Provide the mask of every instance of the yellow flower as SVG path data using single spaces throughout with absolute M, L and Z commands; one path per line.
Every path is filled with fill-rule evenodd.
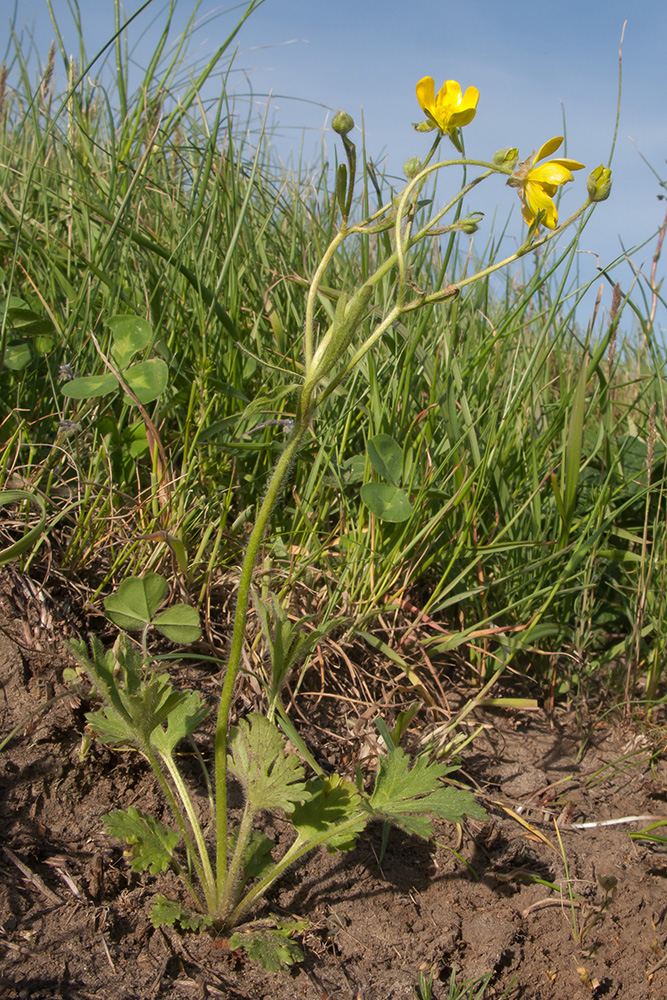
M 419 81 L 416 86 L 417 99 L 428 120 L 430 129 L 424 124 L 424 130 L 439 129 L 444 133 L 451 134 L 455 129 L 467 125 L 475 116 L 479 93 L 475 87 L 469 87 L 463 95 L 458 81 L 446 80 L 436 96 L 433 77 L 427 76 Z
M 559 186 L 573 180 L 572 170 L 584 169 L 584 165 L 574 160 L 559 158 L 540 163 L 544 159 L 559 148 L 563 141 L 563 137 L 556 137 L 545 142 L 537 153 L 521 163 L 510 177 L 508 184 L 519 189 L 519 194 L 522 204 L 522 214 L 526 224 L 531 225 L 541 212 L 540 222 L 548 228 L 555 229 L 558 224 L 558 214 L 553 198 Z

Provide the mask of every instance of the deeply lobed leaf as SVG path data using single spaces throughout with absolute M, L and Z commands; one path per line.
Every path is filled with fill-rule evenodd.
M 287 813 L 292 812 L 295 803 L 304 801 L 308 795 L 304 781 L 304 771 L 296 755 L 285 756 L 284 740 L 278 729 L 265 717 L 257 713 L 252 713 L 231 730 L 229 743 L 231 752 L 229 764 L 230 770 L 242 784 L 249 807 L 256 812 L 260 810 L 282 809 Z
M 207 715 L 209 711 L 198 692 L 188 690 L 180 692 L 173 692 L 169 703 L 170 707 L 166 718 L 167 726 L 165 730 L 162 725 L 157 725 L 152 731 L 150 740 L 152 745 L 163 755 L 170 756 L 181 739 L 192 734 Z
M 354 847 L 358 834 L 363 830 L 369 818 L 369 814 L 364 809 L 361 796 L 354 784 L 335 775 L 331 777 L 311 779 L 306 786 L 310 798 L 295 807 L 291 819 L 300 840 L 306 843 L 316 840 L 321 841 L 322 836 L 328 836 L 324 843 L 330 853 L 349 850 Z M 336 833 L 337 829 L 357 815 L 357 822 L 351 827 L 346 825 L 344 830 Z
M 170 829 L 152 817 L 131 806 L 127 811 L 118 810 L 106 815 L 103 819 L 109 834 L 127 842 L 130 847 L 130 865 L 134 871 L 150 870 L 151 874 L 156 874 L 167 869 L 173 860 L 173 852 L 180 839 L 180 832 Z
M 230 950 L 243 948 L 251 959 L 259 962 L 266 971 L 276 972 L 303 960 L 304 956 L 298 945 L 291 939 L 291 935 L 305 929 L 306 925 L 304 921 L 295 921 L 280 924 L 274 928 L 259 927 L 237 932 L 230 939 Z
M 185 930 L 199 930 L 212 925 L 212 918 L 191 911 L 180 904 L 159 894 L 155 899 L 155 903 L 150 914 L 151 922 L 155 928 L 165 925 L 172 926 L 177 923 Z
M 408 757 L 399 747 L 379 761 L 375 785 L 369 804 L 375 815 L 400 827 L 411 833 L 427 838 L 432 835 L 431 815 L 453 822 L 460 822 L 464 815 L 481 819 L 485 817 L 485 810 L 476 801 L 471 792 L 441 785 L 440 778 L 450 770 L 446 764 L 429 763 L 425 758 L 418 758 L 410 769 Z

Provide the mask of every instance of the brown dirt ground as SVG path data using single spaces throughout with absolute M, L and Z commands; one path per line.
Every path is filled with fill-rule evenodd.
M 20 599 L 5 573 L 0 580 L 0 740 L 32 715 L 0 754 L 0 997 L 42 1000 L 198 1000 L 215 996 L 234 1000 L 414 1000 L 420 971 L 434 971 L 433 1000 L 445 1000 L 452 969 L 460 982 L 493 973 L 484 998 L 508 996 L 530 1000 L 575 1000 L 592 997 L 642 1000 L 667 997 L 667 860 L 658 848 L 628 837 L 648 821 L 576 830 L 571 824 L 667 813 L 667 762 L 656 734 L 599 724 L 585 736 L 564 713 L 548 720 L 541 713 L 477 716 L 486 728 L 464 755 L 462 776 L 479 788 L 490 815 L 485 823 L 468 823 L 459 848 L 456 830 L 443 823 L 435 846 L 392 830 L 386 855 L 379 865 L 380 829 L 368 829 L 353 852 L 335 857 L 319 853 L 280 882 L 269 901 L 272 910 L 307 916 L 311 924 L 302 941 L 306 962 L 288 972 L 269 975 L 209 935 L 154 930 L 147 917 L 154 893 L 176 891 L 169 877 L 132 874 L 117 843 L 106 839 L 100 817 L 111 809 L 137 804 L 147 811 L 159 807 L 151 777 L 139 758 L 96 746 L 80 760 L 83 707 L 67 696 L 39 717 L 33 715 L 48 697 L 63 691 L 59 681 L 68 656 L 57 636 L 65 629 L 35 602 Z M 575 939 L 563 853 L 574 892 L 576 921 L 584 940 Z M 606 907 L 598 878 L 616 878 L 616 892 Z M 215 679 L 202 674 L 202 688 L 213 692 Z M 560 852 L 553 823 L 558 818 L 564 852 Z M 187 683 L 192 686 L 197 668 L 188 666 Z

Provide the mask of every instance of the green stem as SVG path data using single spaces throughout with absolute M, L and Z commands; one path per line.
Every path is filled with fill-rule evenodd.
M 590 199 L 559 226 L 555 229 L 550 231 L 538 239 L 533 241 L 529 244 L 525 244 L 517 251 L 510 256 L 485 268 L 471 276 L 457 282 L 456 287 L 461 288 L 474 282 L 510 264 L 526 254 L 540 248 L 558 236 L 588 209 L 591 205 Z M 424 297 L 423 302 L 427 303 L 437 298 L 438 292 Z
M 156 757 L 150 747 L 141 746 L 141 751 L 146 757 L 156 777 L 183 837 L 187 851 L 192 860 L 200 882 L 205 892 L 207 905 L 204 907 L 189 878 L 183 872 L 183 877 L 198 909 L 202 912 L 211 911 L 213 900 L 209 893 L 202 865 L 198 859 L 194 844 L 183 815 L 174 796 L 173 792 Z
M 304 352 L 305 370 L 309 371 L 313 353 L 313 320 L 316 295 L 329 263 L 344 240 L 348 231 L 346 227 L 342 226 L 340 231 L 336 235 L 327 249 L 318 266 L 311 282 L 306 304 L 304 327 Z
M 431 219 L 416 233 L 403 242 L 400 249 L 396 250 L 388 257 L 383 262 L 367 280 L 365 284 L 376 285 L 396 266 L 399 259 L 399 255 L 404 254 L 424 238 L 437 225 L 441 218 L 475 187 L 493 173 L 505 173 L 495 168 L 489 170 L 469 183 Z M 428 172 L 453 164 L 459 164 L 464 161 L 442 161 L 428 168 Z M 401 205 L 397 217 L 397 224 L 400 225 L 401 212 L 405 213 L 405 206 L 408 199 L 401 194 Z M 350 227 L 347 233 L 364 232 L 360 227 Z M 474 165 L 491 166 L 482 161 L 465 161 Z M 417 183 L 422 176 L 421 173 L 411 184 Z
M 336 388 L 361 359 L 366 355 L 387 329 L 399 319 L 404 309 L 397 305 L 393 308 L 360 347 L 337 375 L 333 377 L 320 394 L 318 398 L 318 405 L 322 403 Z
M 173 759 L 167 755 L 161 755 L 164 763 L 176 788 L 188 818 L 196 843 L 201 864 L 202 872 L 200 876 L 207 900 L 212 903 L 215 898 L 216 885 L 210 859 L 201 828 L 195 813 L 190 796 L 180 773 Z
M 372 814 L 365 810 L 361 810 L 334 828 L 329 828 L 318 836 L 308 840 L 305 844 L 298 839 L 293 843 L 286 853 L 267 876 L 255 885 L 238 904 L 228 918 L 227 927 L 233 927 L 240 923 L 245 915 L 279 877 L 292 865 L 312 850 L 345 832 L 359 829 L 359 822 L 362 817 L 371 818 Z
M 245 625 L 254 566 L 260 545 L 264 536 L 273 508 L 279 497 L 293 460 L 299 449 L 308 428 L 311 414 L 308 406 L 301 402 L 292 434 L 275 467 L 248 542 L 240 574 L 237 599 L 229 657 L 219 705 L 215 740 L 216 860 L 218 899 L 224 895 L 227 876 L 227 747 L 230 709 L 242 654 Z
M 239 827 L 234 851 L 230 862 L 223 893 L 218 904 L 218 917 L 224 920 L 233 907 L 239 891 L 244 887 L 241 881 L 243 862 L 248 842 L 252 831 L 252 827 L 255 814 L 246 803 Z

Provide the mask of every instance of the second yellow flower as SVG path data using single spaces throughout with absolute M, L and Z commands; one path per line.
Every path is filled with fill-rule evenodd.
M 538 163 L 559 148 L 563 141 L 563 137 L 555 137 L 544 143 L 537 153 L 520 163 L 508 181 L 509 186 L 518 188 L 522 204 L 522 214 L 525 222 L 530 225 L 539 217 L 542 224 L 551 230 L 558 226 L 558 214 L 553 198 L 559 186 L 573 180 L 572 171 L 584 169 L 584 165 L 574 160 L 559 158 Z

